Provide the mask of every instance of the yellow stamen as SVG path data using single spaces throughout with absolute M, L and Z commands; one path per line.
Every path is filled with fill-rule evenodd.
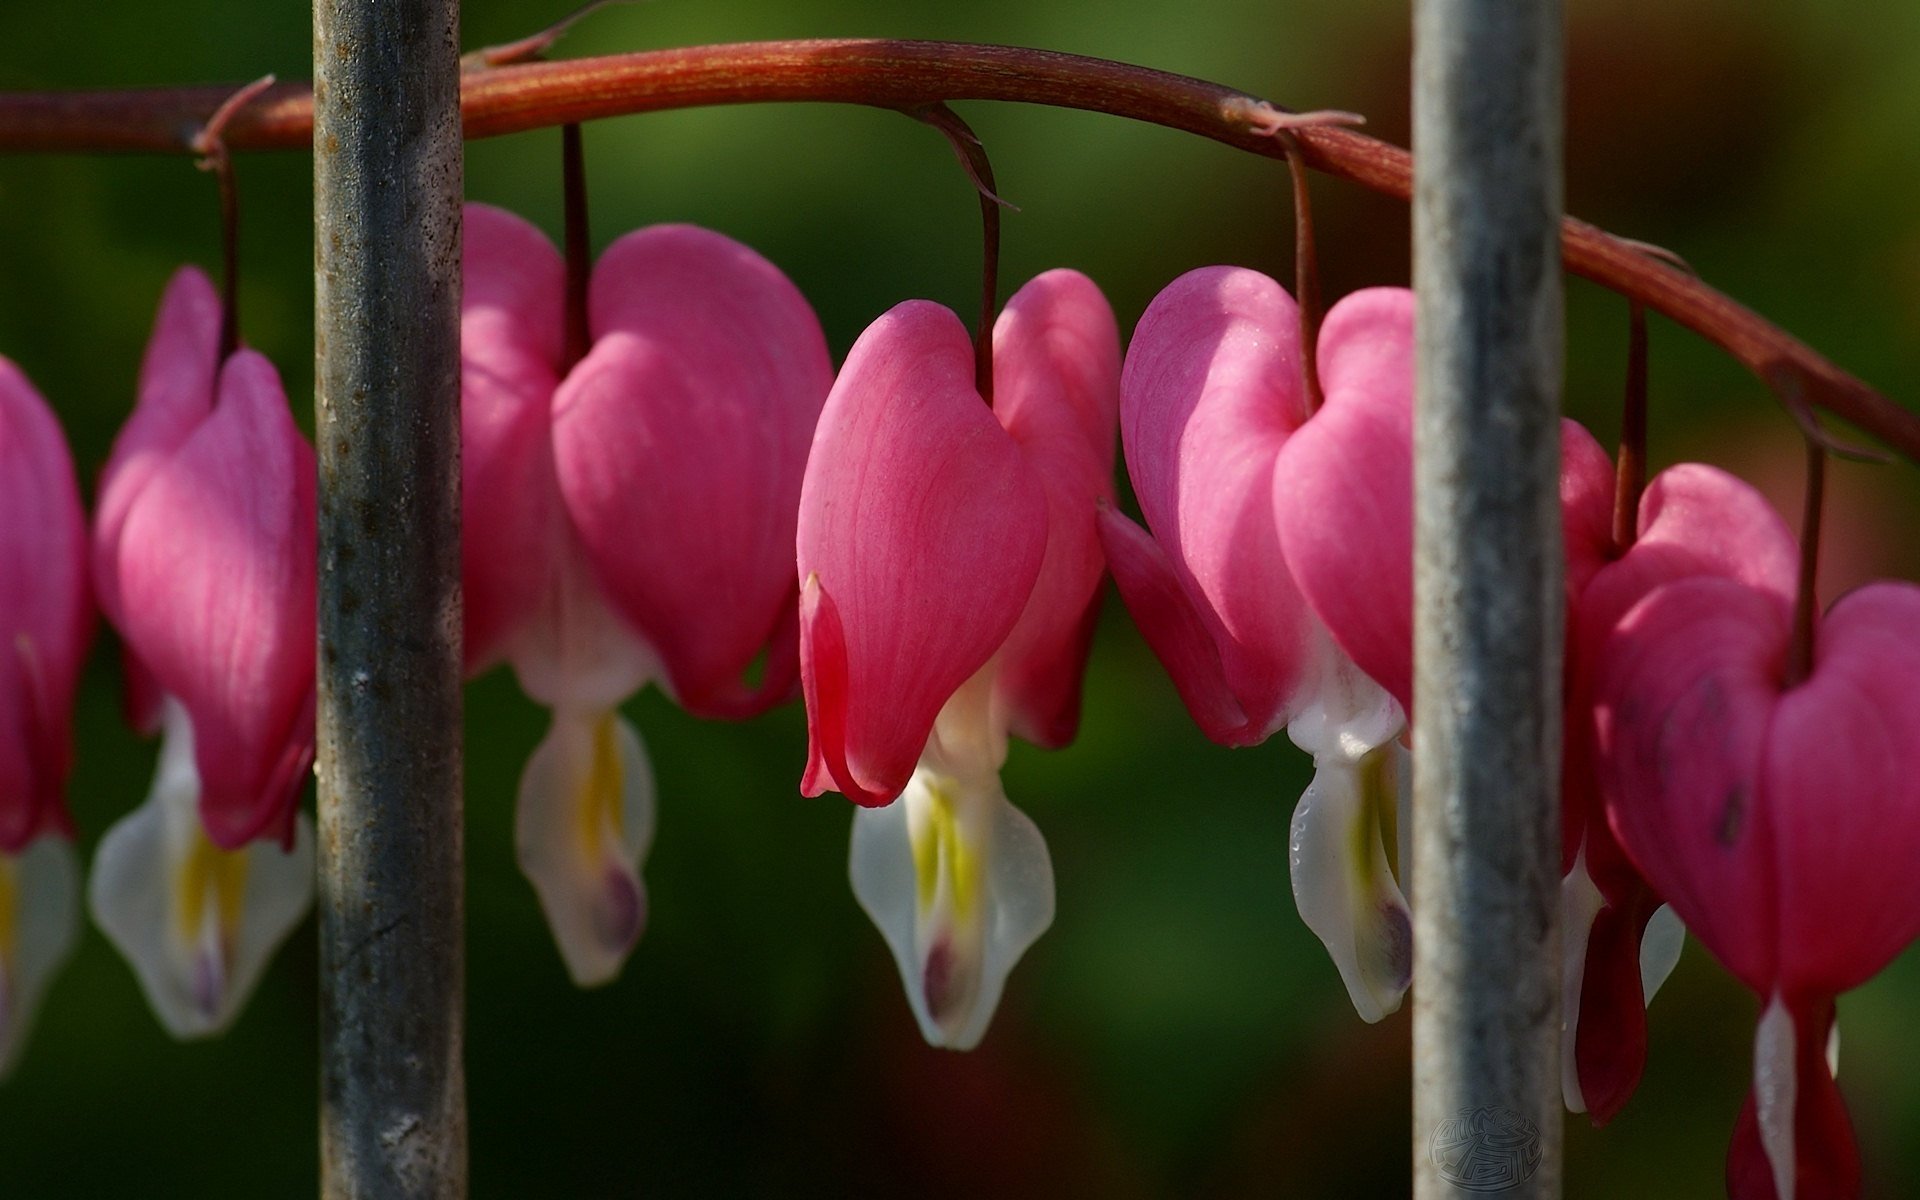
M 952 796 L 937 782 L 929 778 L 925 783 L 927 798 L 923 820 L 911 825 L 919 905 L 924 913 L 936 900 L 939 880 L 944 876 L 949 882 L 952 908 L 956 919 L 965 922 L 972 917 L 978 899 L 980 867 L 979 856 L 961 831 Z
M 248 866 L 246 851 L 224 851 L 216 847 L 197 826 L 186 860 L 176 877 L 175 912 L 177 930 L 183 942 L 189 945 L 198 944 L 206 927 L 209 914 L 216 918 L 223 943 L 230 947 L 238 931 L 244 904 Z M 209 901 L 215 908 L 211 915 L 208 911 Z
M 1376 843 L 1382 846 L 1391 872 L 1397 880 L 1399 875 L 1397 826 L 1399 780 L 1391 747 L 1382 747 L 1368 752 L 1360 761 L 1358 783 L 1361 800 L 1360 818 L 1353 827 L 1350 852 L 1356 877 L 1370 880 L 1373 875 L 1373 853 Z
M 576 814 L 581 848 L 588 862 L 599 862 L 607 855 L 609 841 L 617 845 L 624 841 L 624 772 L 618 742 L 617 715 L 609 710 L 595 725 L 591 766 L 580 791 Z

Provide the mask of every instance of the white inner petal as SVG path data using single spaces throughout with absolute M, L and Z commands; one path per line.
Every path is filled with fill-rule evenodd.
M 219 850 L 206 836 L 198 817 L 199 786 L 190 722 L 182 706 L 169 698 L 163 706 L 163 742 L 153 785 L 144 804 L 109 829 L 98 847 L 88 897 L 96 922 L 131 964 L 156 1015 L 173 1036 L 184 1039 L 213 1035 L 230 1025 L 257 984 L 271 956 L 311 905 L 314 883 L 314 834 L 304 813 L 296 818 L 294 845 L 289 852 L 270 842 L 255 842 L 234 852 Z
M 1794 1021 L 1777 993 L 1771 1000 L 1755 1030 L 1754 1089 L 1760 1138 L 1773 1172 L 1777 1200 L 1793 1200 L 1796 1178 L 1795 1114 L 1797 1089 Z
M 1686 933 L 1685 926 L 1670 905 L 1662 904 L 1653 913 L 1641 938 L 1640 963 L 1644 1001 L 1649 1004 L 1676 967 L 1683 951 Z
M 1584 840 L 1573 868 L 1562 880 L 1561 893 L 1563 930 L 1562 947 L 1562 991 L 1563 1013 L 1561 1047 L 1563 1100 L 1569 1112 L 1584 1113 L 1587 1108 L 1579 1078 L 1576 1051 L 1585 966 L 1593 921 L 1604 906 L 1604 899 L 1587 870 Z
M 854 811 L 848 870 L 855 895 L 892 950 L 915 1018 L 929 1044 L 960 1050 L 973 1048 L 985 1033 L 1013 966 L 1053 920 L 1055 899 L 1053 873 L 1045 841 L 1034 823 L 1006 799 L 996 770 L 1005 753 L 1005 738 L 991 727 L 981 696 L 962 694 L 951 702 L 905 792 L 891 805 Z
M 1339 758 L 1353 763 L 1378 747 L 1398 738 L 1406 727 L 1405 715 L 1397 700 L 1365 674 L 1339 649 L 1325 629 L 1317 629 L 1313 636 L 1316 645 L 1317 673 L 1314 689 L 1287 726 L 1290 739 L 1319 763 Z
M 644 928 L 648 902 L 640 870 L 655 835 L 655 787 L 647 755 L 636 730 L 615 709 L 554 709 L 549 730 L 530 758 L 521 779 L 516 816 L 516 849 L 520 867 L 533 885 L 570 975 L 579 986 L 594 986 L 615 979 Z
M 613 708 L 653 679 L 665 678 L 653 649 L 607 607 L 582 549 L 569 526 L 564 533 L 564 543 L 541 606 L 508 648 L 508 655 L 525 694 L 545 706 L 595 712 Z
M 1405 748 L 1391 741 L 1355 761 L 1337 754 L 1318 761 L 1315 776 L 1295 809 L 1290 832 L 1290 860 L 1293 890 L 1302 919 L 1328 949 L 1361 1019 L 1374 1023 L 1398 1008 L 1412 979 L 1411 915 L 1385 849 L 1400 842 L 1384 825 L 1405 823 L 1400 813 L 1410 785 L 1410 760 Z
M 0 855 L 0 1079 L 4 1079 L 27 1040 L 34 1017 L 52 979 L 76 944 L 79 925 L 79 871 L 73 847 L 63 836 L 42 833 L 17 856 Z

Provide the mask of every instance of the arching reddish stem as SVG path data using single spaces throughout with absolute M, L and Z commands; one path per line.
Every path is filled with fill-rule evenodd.
M 773 42 L 693 47 L 474 71 L 465 78 L 462 102 L 467 137 L 477 138 L 645 111 L 776 101 L 845 102 L 899 109 L 969 99 L 1027 102 L 1104 112 L 1195 133 L 1247 151 L 1278 157 L 1284 151 L 1261 130 L 1266 103 L 1218 84 L 1094 58 L 1012 47 L 879 39 Z M 1568 270 L 1633 299 L 1719 345 L 1762 379 L 1794 377 L 1809 400 L 1920 462 L 1920 415 L 1892 403 L 1779 328 L 1688 274 L 1587 223 L 1569 219 L 1563 229 L 1563 256 Z M 206 88 L 0 94 L 0 151 L 179 151 L 232 89 Z M 1315 169 L 1404 200 L 1410 196 L 1413 164 L 1407 151 L 1349 130 L 1315 127 L 1297 132 L 1305 162 Z M 233 150 L 308 149 L 312 144 L 312 96 L 306 87 L 292 84 L 271 89 L 236 115 L 226 139 Z
M 1827 451 L 1814 437 L 1805 438 L 1807 462 L 1801 541 L 1801 554 L 1792 639 L 1788 656 L 1786 686 L 1791 688 L 1804 681 L 1811 673 L 1814 656 L 1815 628 L 1818 614 L 1817 579 L 1823 512 Z
M 1623 554 L 1637 539 L 1640 504 L 1645 485 L 1648 423 L 1648 331 L 1645 307 L 1637 301 L 1630 301 L 1628 365 L 1623 401 L 1620 437 L 1617 459 L 1615 505 L 1612 534 L 1615 554 Z

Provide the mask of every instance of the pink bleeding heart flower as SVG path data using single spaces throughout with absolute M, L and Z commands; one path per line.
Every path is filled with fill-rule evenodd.
M 552 710 L 553 722 L 521 779 L 516 827 L 519 862 L 533 883 L 570 973 L 583 986 L 616 976 L 645 924 L 646 902 L 640 871 L 654 827 L 653 781 L 642 742 L 617 705 L 651 679 L 697 716 L 751 717 L 792 695 L 798 670 L 792 553 L 801 476 L 815 423 L 833 377 L 824 336 L 805 298 L 773 264 L 729 237 L 689 226 L 659 226 L 627 234 L 607 249 L 590 276 L 588 349 L 575 364 L 565 358 L 565 265 L 544 235 L 511 213 L 476 204 L 466 207 L 462 355 L 467 660 L 470 673 L 507 659 L 528 694 Z M 765 660 L 758 684 L 744 681 Z
M 1563 1027 L 1563 1088 L 1570 1111 L 1587 1111 L 1597 1125 L 1612 1119 L 1636 1088 L 1644 1067 L 1647 1046 L 1646 1005 L 1677 961 L 1685 933 L 1679 920 L 1635 869 L 1613 836 L 1599 790 L 1593 747 L 1593 688 L 1607 637 L 1642 598 L 1666 583 L 1703 574 L 1733 579 L 1790 603 L 1795 584 L 1796 550 L 1787 526 L 1757 491 L 1716 467 L 1681 463 L 1651 480 L 1640 503 L 1637 538 L 1623 553 L 1609 547 L 1578 597 L 1569 622 L 1563 785 L 1567 842 L 1564 891 L 1568 1015 Z
M 71 711 L 93 624 L 86 569 L 86 528 L 71 458 L 58 422 L 36 390 L 12 362 L 0 356 L 0 512 L 7 515 L 0 522 L 0 1078 L 4 1078 L 23 1047 L 35 1013 L 52 978 L 75 944 L 79 923 L 79 876 L 64 795 L 71 759 Z
M 100 845 L 88 894 L 97 922 L 129 959 L 161 1022 L 179 1038 L 215 1034 L 232 1021 L 278 945 L 311 903 L 313 833 L 297 802 L 314 753 L 316 483 L 313 451 L 295 425 L 278 377 L 268 360 L 247 349 L 218 360 L 219 305 L 205 276 L 187 267 L 170 282 L 148 349 L 136 409 L 119 436 L 103 479 L 94 537 L 94 586 L 135 670 L 133 709 L 141 720 L 156 711 L 164 734 L 160 762 L 148 801 L 109 830 Z
M 1341 650 L 1407 707 L 1412 701 L 1412 296 L 1402 290 L 1358 293 L 1330 313 L 1322 333 L 1320 361 L 1327 402 L 1286 444 L 1277 472 L 1275 498 L 1285 560 L 1300 589 Z M 1566 964 L 1569 1050 L 1577 1027 L 1596 1045 L 1609 1045 L 1608 1034 L 1623 1022 L 1635 1028 L 1644 1047 L 1644 979 L 1634 970 L 1632 1011 L 1612 1021 L 1597 1011 L 1619 999 L 1611 991 L 1582 989 L 1582 971 L 1590 953 L 1585 931 L 1599 917 L 1601 928 L 1592 950 L 1609 952 L 1609 962 L 1648 959 L 1646 991 L 1663 979 L 1680 947 L 1680 930 L 1670 916 L 1656 917 L 1658 899 L 1640 889 L 1625 919 L 1590 902 L 1591 882 L 1578 858 L 1586 809 L 1572 789 L 1566 804 L 1569 929 Z M 1571 419 L 1562 423 L 1561 501 L 1566 595 L 1574 602 L 1611 556 L 1613 464 L 1589 432 Z M 1570 724 L 1584 719 L 1585 705 L 1569 690 Z M 1584 1108 L 1574 1077 L 1568 1075 L 1568 1103 Z M 1639 1073 L 1637 1069 L 1610 1101 L 1622 1103 Z M 1591 1010 L 1585 1023 L 1576 1019 L 1582 1005 Z M 1651 921 L 1654 936 L 1642 942 Z
M 1074 271 L 1056 270 L 1037 277 L 1013 296 L 993 328 L 993 407 L 978 394 L 968 333 L 950 310 L 922 300 L 899 304 L 869 327 L 851 349 L 821 417 L 802 489 L 797 543 L 801 596 L 801 664 L 811 739 L 803 792 L 839 791 L 857 802 L 849 864 L 853 890 L 895 955 L 912 1009 L 929 1044 L 966 1050 L 982 1038 L 1012 966 L 1053 919 L 1053 875 L 1044 840 L 1031 820 L 1008 802 L 999 779 L 1011 732 L 1047 747 L 1072 738 L 1103 560 L 1095 529 L 1096 506 L 1110 500 L 1119 369 L 1118 335 L 1111 312 L 1095 285 Z
M 1805 678 L 1793 678 L 1793 605 L 1778 589 L 1705 574 L 1656 588 L 1620 620 L 1601 648 L 1594 689 L 1598 767 L 1612 829 L 1640 869 L 1711 952 L 1763 1001 L 1756 1038 L 1753 1092 L 1729 1153 L 1729 1186 L 1739 1200 L 1857 1196 L 1860 1165 L 1828 1057 L 1833 997 L 1868 980 L 1920 933 L 1920 886 L 1912 869 L 1920 846 L 1920 589 L 1910 584 L 1872 583 L 1839 600 L 1813 630 Z
M 1329 413 L 1371 403 L 1346 395 L 1392 391 L 1404 407 L 1411 393 L 1411 304 L 1407 293 L 1381 290 L 1349 296 L 1328 315 L 1317 350 L 1329 401 L 1318 414 L 1308 413 L 1295 302 L 1273 279 L 1242 268 L 1216 267 L 1189 272 L 1163 290 L 1143 315 L 1128 351 L 1122 386 L 1122 430 L 1130 475 L 1151 535 L 1112 509 L 1102 512 L 1100 531 L 1123 599 L 1205 734 L 1226 745 L 1254 745 L 1281 727 L 1315 758 L 1316 776 L 1296 807 L 1289 838 L 1293 890 L 1302 918 L 1326 945 L 1362 1018 L 1376 1021 L 1399 1007 L 1411 969 L 1411 923 L 1393 860 L 1401 855 L 1408 773 L 1402 706 L 1334 642 L 1302 593 L 1283 551 L 1281 494 L 1293 445 Z

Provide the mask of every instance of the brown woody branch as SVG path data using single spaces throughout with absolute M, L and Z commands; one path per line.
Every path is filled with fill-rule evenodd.
M 1195 133 L 1249 152 L 1282 158 L 1282 147 L 1259 129 L 1266 102 L 1214 83 L 1093 58 L 1023 48 L 897 40 L 822 40 L 716 45 L 474 70 L 463 81 L 462 107 L 468 139 L 647 111 L 777 101 L 843 102 L 898 109 L 958 100 L 1016 101 L 1103 112 Z M 1825 409 L 1920 462 L 1920 415 L 1892 402 L 1746 307 L 1632 244 L 1582 221 L 1567 219 L 1563 235 L 1565 265 L 1574 273 L 1639 302 L 1717 344 L 1775 389 Z M 98 92 L 0 93 L 0 152 L 189 151 L 193 137 L 234 89 L 219 86 Z M 1295 132 L 1308 166 L 1400 199 L 1410 196 L 1413 161 L 1406 150 L 1345 129 L 1318 126 Z M 313 96 L 303 84 L 275 86 L 233 116 L 224 139 L 231 150 L 311 149 Z

